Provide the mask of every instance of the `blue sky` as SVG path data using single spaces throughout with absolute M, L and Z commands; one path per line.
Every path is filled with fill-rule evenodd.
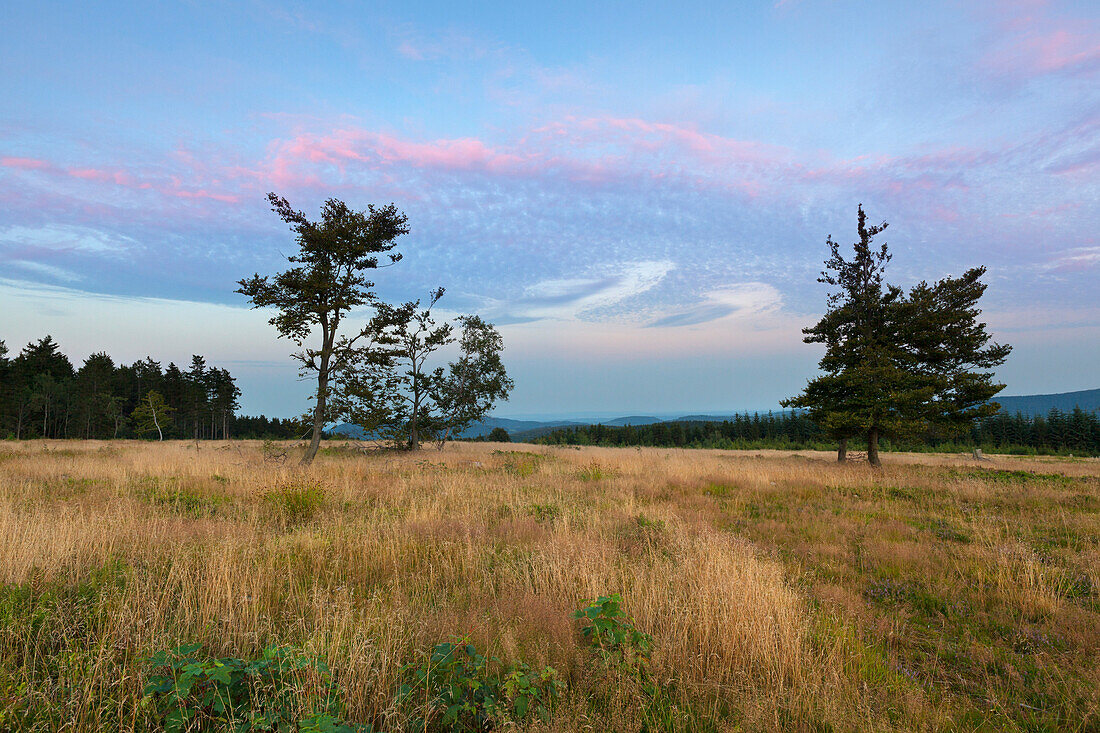
M 306 387 L 296 382 L 288 347 L 232 290 L 242 275 L 275 272 L 292 241 L 263 198 L 273 189 L 309 213 L 331 195 L 358 207 L 393 201 L 411 217 L 404 262 L 377 277 L 382 296 L 405 300 L 444 284 L 452 313 L 476 311 L 501 325 L 517 390 L 499 415 L 669 413 L 768 407 L 801 389 L 819 355 L 799 334 L 821 311 L 825 292 L 816 282 L 828 234 L 851 242 L 857 203 L 890 224 L 891 280 L 903 285 L 988 265 L 985 314 L 997 338 L 1017 347 L 999 374 L 1014 394 L 1100 387 L 1100 13 L 1093 2 L 878 3 L 784 0 L 757 3 L 280 3 L 7 4 L 0 16 L 0 335 L 13 349 L 49 331 L 77 360 L 100 348 L 128 361 L 146 356 L 185 363 L 196 352 L 239 375 L 245 411 L 291 416 L 303 410 Z

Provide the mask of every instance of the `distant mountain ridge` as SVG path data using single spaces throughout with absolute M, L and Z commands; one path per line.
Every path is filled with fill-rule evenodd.
M 1001 411 L 1010 414 L 1022 413 L 1028 415 L 1045 415 L 1052 409 L 1056 409 L 1066 412 L 1071 412 L 1076 406 L 1088 411 L 1095 411 L 1100 410 L 1100 389 L 1093 389 L 1062 393 L 1016 396 L 1000 396 L 993 398 L 1001 407 Z
M 618 427 L 648 425 L 663 422 L 719 422 L 732 419 L 734 414 L 720 415 L 691 414 L 678 417 L 664 419 L 652 416 L 628 416 L 602 420 L 567 419 L 543 421 L 489 417 L 472 425 L 458 437 L 471 438 L 486 436 L 495 428 L 500 427 L 507 431 L 514 441 L 521 442 L 528 441 L 564 427 L 600 424 Z M 1100 411 L 1100 388 L 1065 393 L 998 397 L 996 401 L 1001 405 L 1001 411 L 1009 414 L 1044 415 L 1054 408 L 1070 413 L 1077 406 L 1089 411 Z M 346 423 L 331 428 L 329 432 L 340 434 L 355 439 L 365 439 L 369 437 L 362 428 Z M 741 413 L 766 415 L 768 411 L 753 411 Z M 777 415 L 788 411 L 778 409 L 770 411 Z
M 529 432 L 535 430 L 548 430 L 575 425 L 586 425 L 592 423 L 566 420 L 550 421 L 518 420 L 505 418 L 489 417 L 472 425 L 457 437 L 468 438 L 485 436 L 495 428 L 499 427 L 504 429 L 511 435 Z M 348 423 L 341 423 L 329 429 L 328 432 L 343 435 L 352 439 L 363 440 L 372 437 L 359 426 Z

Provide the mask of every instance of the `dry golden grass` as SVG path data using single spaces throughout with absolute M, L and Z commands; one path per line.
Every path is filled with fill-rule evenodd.
M 439 641 L 461 633 L 500 657 L 556 666 L 569 686 L 548 727 L 555 730 L 1036 730 L 1096 730 L 1100 723 L 1100 461 L 1008 458 L 982 464 L 951 456 L 888 455 L 883 471 L 834 464 L 827 454 L 540 447 L 452 443 L 442 452 L 356 454 L 330 447 L 309 469 L 265 463 L 258 443 L 29 442 L 0 445 L 0 727 L 33 720 L 44 730 L 148 729 L 152 718 L 141 696 L 147 656 L 192 640 L 216 653 L 247 655 L 274 641 L 325 655 L 345 694 L 348 718 L 395 730 L 403 720 L 395 701 L 400 668 Z M 603 670 L 580 644 L 569 614 L 583 599 L 621 592 L 626 609 L 655 641 L 653 666 L 668 703 L 659 713 L 645 710 L 643 690 Z M 289 486 L 316 487 L 323 497 L 314 511 L 277 498 Z

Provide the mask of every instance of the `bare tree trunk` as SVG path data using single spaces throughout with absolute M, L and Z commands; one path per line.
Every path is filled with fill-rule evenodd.
M 318 372 L 318 388 L 314 410 L 311 442 L 299 465 L 309 466 L 318 452 L 323 429 L 326 410 L 328 385 L 329 381 L 330 348 L 327 337 L 321 356 L 321 363 Z
M 412 411 L 412 415 L 410 423 L 410 427 L 409 450 L 414 451 L 419 450 L 418 418 L 419 414 L 419 388 L 414 386 L 414 393 Z
M 150 405 L 152 417 L 156 428 L 158 432 L 158 440 L 162 442 L 163 440 L 163 435 L 157 416 L 154 403 L 151 397 L 148 397 L 148 401 Z
M 881 462 L 879 456 L 878 444 L 879 440 L 879 432 L 877 428 L 872 428 L 868 431 L 867 438 L 868 445 L 867 456 L 868 463 L 873 467 L 881 467 Z
M 838 444 L 837 457 L 837 461 L 842 463 L 847 461 L 847 446 L 848 438 L 841 438 Z

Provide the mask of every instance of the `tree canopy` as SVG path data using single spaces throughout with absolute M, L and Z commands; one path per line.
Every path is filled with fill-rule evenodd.
M 439 322 L 432 311 L 445 292 L 441 287 L 431 293 L 426 301 L 416 300 L 397 305 L 377 303 L 375 316 L 366 330 L 370 346 L 358 365 L 337 376 L 334 403 L 341 418 L 399 445 L 416 451 L 424 440 L 444 441 L 486 415 L 514 386 L 502 363 L 503 341 L 497 329 L 476 315 L 459 316 L 452 322 Z M 458 358 L 445 365 L 430 366 L 434 355 L 456 342 L 455 325 L 459 327 Z
M 28 343 L 13 359 L 5 343 L 0 340 L 0 437 L 103 439 L 141 437 L 132 415 L 147 392 L 158 391 L 169 408 L 167 419 L 160 420 L 164 438 L 212 439 L 234 437 L 296 437 L 302 432 L 298 424 L 276 419 L 237 416 L 241 391 L 234 376 L 226 369 L 209 365 L 203 356 L 193 356 L 191 369 L 183 370 L 173 363 L 163 366 L 150 356 L 130 364 L 119 363 L 104 351 L 93 352 L 76 366 L 51 336 Z
M 840 245 L 829 236 L 826 241 L 831 252 L 819 281 L 835 288 L 827 297 L 827 311 L 815 325 L 804 329 L 804 342 L 824 344 L 825 352 L 818 364 L 823 374 L 811 380 L 799 396 L 782 402 L 785 407 L 804 408 L 840 446 L 838 457 L 843 461 L 848 438 L 864 435 L 871 464 L 879 465 L 878 446 L 881 436 L 909 437 L 933 427 L 957 434 L 975 418 L 992 414 L 998 407 L 987 403 L 1003 386 L 992 381 L 993 373 L 984 371 L 1003 363 L 1011 348 L 990 343 L 985 324 L 979 322 L 977 302 L 986 289 L 980 280 L 986 269 L 974 267 L 959 278 L 945 278 L 932 285 L 921 282 L 908 293 L 885 281 L 885 269 L 891 258 L 885 243 L 875 247 L 873 240 L 888 227 L 887 223 L 871 226 L 861 205 L 857 212 L 857 239 L 850 260 L 841 252 Z
M 365 211 L 354 211 L 338 199 L 329 199 L 322 207 L 320 220 L 311 222 L 304 213 L 294 209 L 285 198 L 269 192 L 268 198 L 273 210 L 295 233 L 298 253 L 286 259 L 295 266 L 273 276 L 259 276 L 240 280 L 237 292 L 247 296 L 255 308 L 268 307 L 277 310 L 270 320 L 281 338 L 288 338 L 303 350 L 292 355 L 300 362 L 303 373 L 316 373 L 316 387 L 313 398 L 311 443 L 302 460 L 303 465 L 310 463 L 317 453 L 325 424 L 330 416 L 327 408 L 333 372 L 350 368 L 350 361 L 357 358 L 356 345 L 365 335 L 365 330 L 349 335 L 341 333 L 341 327 L 352 310 L 376 303 L 373 283 L 366 274 L 380 266 L 380 256 L 385 255 L 391 265 L 403 257 L 394 251 L 398 237 L 408 232 L 407 217 L 392 204 L 377 208 L 370 204 Z M 316 339 L 305 346 L 316 330 Z

